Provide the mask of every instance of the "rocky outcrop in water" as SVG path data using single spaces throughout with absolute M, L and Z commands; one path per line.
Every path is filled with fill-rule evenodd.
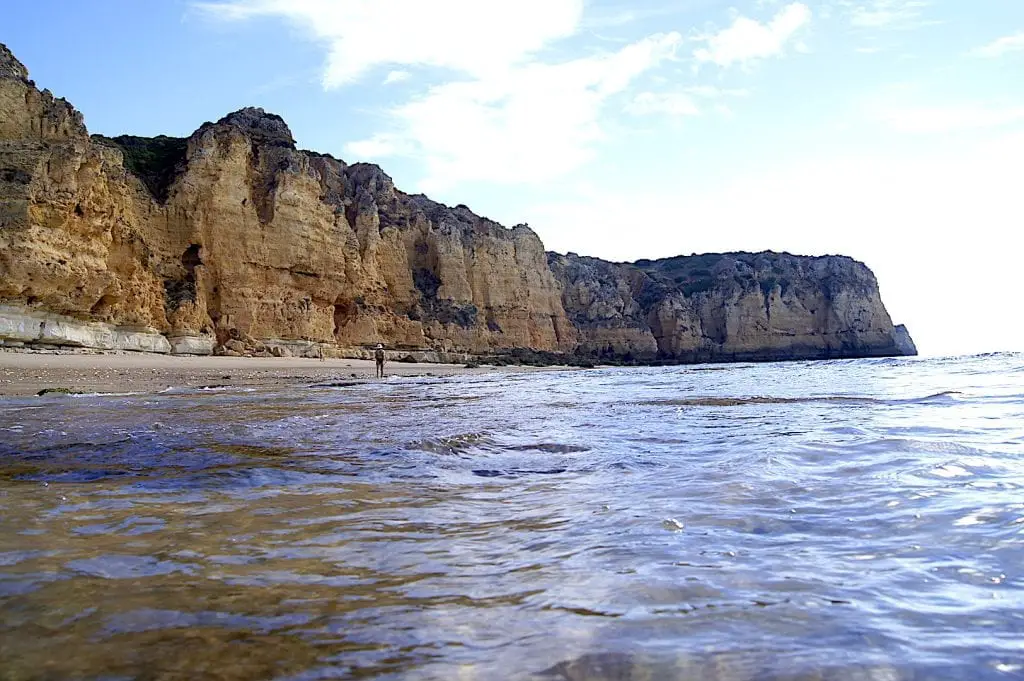
M 88 136 L 82 117 L 70 104 L 34 87 L 24 67 L 0 45 L 0 304 L 0 318 L 51 316 L 53 329 L 81 326 L 118 333 L 163 335 L 171 351 L 207 353 L 245 336 L 254 343 L 233 352 L 290 351 L 352 354 L 371 342 L 433 353 L 498 353 L 516 348 L 600 358 L 692 361 L 898 354 L 912 345 L 894 330 L 868 268 L 847 258 L 804 258 L 777 254 L 701 256 L 624 264 L 546 253 L 537 235 L 524 224 L 508 229 L 461 206 L 452 208 L 400 191 L 380 168 L 298 149 L 282 118 L 251 107 L 203 125 L 188 139 Z M 95 346 L 88 333 L 69 334 L 55 344 Z M 5 334 L 0 324 L 0 340 L 36 342 Z

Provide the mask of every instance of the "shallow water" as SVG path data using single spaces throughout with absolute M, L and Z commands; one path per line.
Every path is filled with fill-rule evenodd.
M 0 679 L 647 679 L 782 680 L 1011 679 L 1024 674 L 1024 355 L 993 355 L 949 360 L 885 360 L 604 370 L 430 379 L 392 379 L 381 383 L 272 391 L 174 391 L 156 395 L 8 399 L 0 402 Z

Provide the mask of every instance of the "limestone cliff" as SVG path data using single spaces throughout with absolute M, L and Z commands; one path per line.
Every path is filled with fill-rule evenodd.
M 682 257 L 617 265 L 587 257 L 549 255 L 550 266 L 563 285 L 563 302 L 582 339 L 580 351 L 597 357 L 630 355 L 643 359 L 663 358 L 684 361 L 726 361 L 902 355 L 891 321 L 883 305 L 874 276 L 865 265 L 843 256 L 805 257 L 773 253 L 729 253 Z
M 430 352 L 491 353 L 517 348 L 583 355 L 694 360 L 897 354 L 896 336 L 870 271 L 849 259 L 736 254 L 619 265 L 588 258 L 546 254 L 538 236 L 524 225 L 507 229 L 460 206 L 452 208 L 400 191 L 380 168 L 298 149 L 283 119 L 258 109 L 244 109 L 202 126 L 190 138 L 89 137 L 80 114 L 68 103 L 34 87 L 25 68 L 0 45 L 0 318 L 0 340 L 205 352 L 234 340 L 236 351 L 282 347 L 352 353 L 370 342 Z M 171 342 L 138 341 L 159 334 Z
M 92 320 L 113 320 L 126 325 L 167 327 L 163 314 L 163 285 L 153 269 L 152 254 L 143 236 L 154 227 L 137 207 L 140 183 L 124 171 L 121 152 L 91 144 L 80 113 L 64 100 L 55 98 L 47 91 L 39 92 L 28 78 L 26 69 L 0 44 L 0 301 L 14 302 L 42 310 Z

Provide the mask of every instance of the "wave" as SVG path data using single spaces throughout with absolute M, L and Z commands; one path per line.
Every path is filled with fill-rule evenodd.
M 727 407 L 774 404 L 795 404 L 820 402 L 833 403 L 845 403 L 862 404 L 880 403 L 884 401 L 868 397 L 844 396 L 773 397 L 769 396 L 755 396 L 751 397 L 708 397 L 678 398 L 642 401 L 634 403 L 643 406 L 690 406 Z
M 43 389 L 34 396 L 40 398 L 70 399 L 93 398 L 126 397 L 150 394 L 142 391 L 104 392 L 87 392 L 69 391 L 62 389 Z
M 519 477 L 525 475 L 556 475 L 569 472 L 567 468 L 561 467 L 560 468 L 544 469 L 520 469 L 516 468 L 504 469 L 475 469 L 471 471 L 474 476 L 491 478 L 496 477 Z
M 481 451 L 494 450 L 499 447 L 489 432 L 484 431 L 459 434 L 447 437 L 418 440 L 407 444 L 405 449 L 412 451 L 423 451 L 438 454 L 447 455 L 464 456 Z
M 547 453 L 555 453 L 559 454 L 574 453 L 580 453 L 590 451 L 590 447 L 555 443 L 537 443 L 533 444 L 529 444 L 513 446 L 506 448 L 515 451 L 537 451 Z
M 799 404 L 814 403 L 870 405 L 916 404 L 947 400 L 964 394 L 957 391 L 945 391 L 921 397 L 902 399 L 887 399 L 864 396 L 836 395 L 783 397 L 779 396 L 717 397 L 672 398 L 668 399 L 640 401 L 633 403 L 642 406 L 657 406 L 730 407 L 756 405 L 789 404 Z
M 890 400 L 888 401 L 892 403 L 917 404 L 931 402 L 942 401 L 946 401 L 964 396 L 964 392 L 949 390 L 918 398 L 914 398 Z

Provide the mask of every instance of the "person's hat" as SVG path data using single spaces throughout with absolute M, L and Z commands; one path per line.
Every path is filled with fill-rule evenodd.
M 383 349 L 384 346 L 382 344 L 378 343 L 376 346 L 377 349 Z

